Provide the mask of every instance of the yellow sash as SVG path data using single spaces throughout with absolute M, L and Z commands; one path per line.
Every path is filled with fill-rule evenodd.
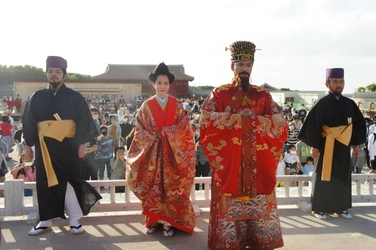
M 45 168 L 48 184 L 48 188 L 59 184 L 54 170 L 52 164 L 49 152 L 45 142 L 44 137 L 52 138 L 60 142 L 65 138 L 73 138 L 75 135 L 76 128 L 75 124 L 73 120 L 57 120 L 59 121 L 51 120 L 46 120 L 48 121 L 39 122 L 38 125 L 39 139 L 41 147 L 42 156 Z
M 333 158 L 334 142 L 336 140 L 345 145 L 348 146 L 350 142 L 352 133 L 352 124 L 346 126 L 333 127 L 329 127 L 325 125 L 322 128 L 322 136 L 326 138 L 324 154 L 323 159 L 322 173 L 321 180 L 324 181 L 330 181 L 331 177 L 332 165 Z

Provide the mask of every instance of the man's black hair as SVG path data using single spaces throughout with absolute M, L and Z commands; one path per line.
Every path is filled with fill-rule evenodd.
M 107 131 L 108 129 L 106 125 L 101 125 L 99 129 L 101 132 L 103 128 L 104 129 Z

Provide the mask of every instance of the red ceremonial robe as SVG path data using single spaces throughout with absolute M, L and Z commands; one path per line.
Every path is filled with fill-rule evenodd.
M 150 226 L 159 220 L 165 221 L 174 227 L 192 234 L 195 226 L 195 216 L 191 202 L 189 198 L 195 175 L 195 151 L 194 140 L 188 114 L 184 110 L 181 102 L 172 96 L 168 96 L 167 102 L 164 110 L 154 96 L 142 104 L 139 113 L 138 111 L 134 138 L 128 153 L 127 166 L 127 181 L 130 188 L 142 202 L 143 213 L 146 217 L 145 226 Z
M 276 210 L 276 205 L 274 189 L 276 184 L 276 168 L 282 147 L 287 137 L 287 126 L 281 112 L 281 108 L 275 103 L 267 90 L 250 84 L 250 91 L 245 93 L 239 88 L 240 84 L 235 81 L 230 84 L 224 85 L 214 89 L 204 102 L 202 109 L 200 132 L 201 141 L 213 172 L 212 187 L 211 209 L 208 240 L 210 249 L 241 249 L 247 246 L 269 249 L 283 246 L 283 242 L 279 220 Z

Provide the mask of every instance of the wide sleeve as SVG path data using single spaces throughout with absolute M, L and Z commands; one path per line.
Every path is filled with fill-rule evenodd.
M 322 143 L 322 136 L 321 138 L 322 128 L 323 124 L 321 124 L 322 118 L 320 117 L 319 104 L 318 102 L 311 110 L 306 117 L 305 121 L 304 122 L 298 135 L 298 139 L 305 143 L 305 144 L 314 148 L 320 148 L 320 147 Z
M 362 114 L 360 111 L 358 106 L 351 100 L 352 104 L 352 108 L 354 109 L 353 126 L 352 136 L 350 141 L 350 145 L 358 145 L 366 143 L 366 126 L 363 115 Z
M 91 141 L 95 137 L 99 136 L 99 132 L 95 123 L 92 117 L 86 101 L 82 96 L 83 95 L 77 94 L 75 100 L 75 104 L 76 112 L 74 113 L 78 114 L 75 119 L 76 127 L 76 133 L 75 137 L 77 141 L 78 145 L 84 144 Z
M 193 133 L 188 113 L 183 108 L 181 102 L 178 102 L 175 115 L 176 117 L 176 124 L 169 126 L 162 127 L 162 151 L 164 160 L 164 164 L 163 166 L 164 170 L 163 174 L 165 183 L 164 187 L 167 193 L 172 193 L 178 190 L 184 190 L 184 191 L 188 197 L 194 182 L 196 167 L 196 154 Z
M 26 145 L 30 146 L 30 147 L 34 145 L 38 138 L 38 133 L 37 124 L 38 122 L 37 117 L 35 113 L 35 102 L 37 98 L 37 92 L 30 96 L 26 103 L 25 103 L 23 112 L 22 117 L 23 137 L 24 137 Z
M 200 124 L 200 140 L 205 153 L 209 161 L 212 171 L 212 177 L 218 188 L 224 193 L 229 193 L 235 195 L 237 191 L 237 185 L 233 185 L 239 181 L 239 167 L 241 163 L 242 155 L 242 131 L 241 114 L 233 114 L 224 110 L 219 99 L 218 94 L 214 89 L 209 96 L 205 100 L 202 106 Z
M 133 141 L 128 152 L 127 162 L 126 177 L 129 188 L 142 201 L 146 198 L 148 193 L 152 188 L 154 184 L 154 178 L 150 178 L 157 174 L 157 151 L 160 140 L 153 129 L 153 126 L 155 129 L 155 123 L 153 124 L 151 117 L 150 109 L 146 108 L 148 102 L 145 102 L 141 107 L 137 115 Z

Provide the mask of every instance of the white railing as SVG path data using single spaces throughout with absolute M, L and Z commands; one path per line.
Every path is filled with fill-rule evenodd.
M 24 215 L 38 210 L 37 205 L 36 187 L 35 182 L 23 182 L 23 180 L 6 180 L 5 183 L 0 183 L 0 190 L 4 190 L 4 198 L 0 198 L 0 216 Z M 101 194 L 103 198 L 90 210 L 93 212 L 105 212 L 126 211 L 141 210 L 141 203 L 128 188 L 125 180 L 104 180 L 99 181 L 89 181 L 89 183 L 99 191 L 102 186 L 107 187 Z M 310 201 L 311 193 L 311 176 L 305 175 L 286 175 L 284 176 L 277 176 L 277 181 L 284 181 L 285 186 L 276 188 L 277 201 L 279 205 L 291 205 L 296 204 L 300 201 Z M 352 190 L 352 197 L 353 202 L 376 202 L 376 174 L 355 174 L 351 176 L 353 181 Z M 191 199 L 193 204 L 199 207 L 210 207 L 210 193 L 211 177 L 195 177 L 195 184 L 204 184 L 204 190 L 195 191 L 195 185 L 192 186 Z M 121 193 L 115 193 L 115 186 L 125 186 L 125 192 Z M 32 196 L 24 196 L 24 189 L 33 189 Z

